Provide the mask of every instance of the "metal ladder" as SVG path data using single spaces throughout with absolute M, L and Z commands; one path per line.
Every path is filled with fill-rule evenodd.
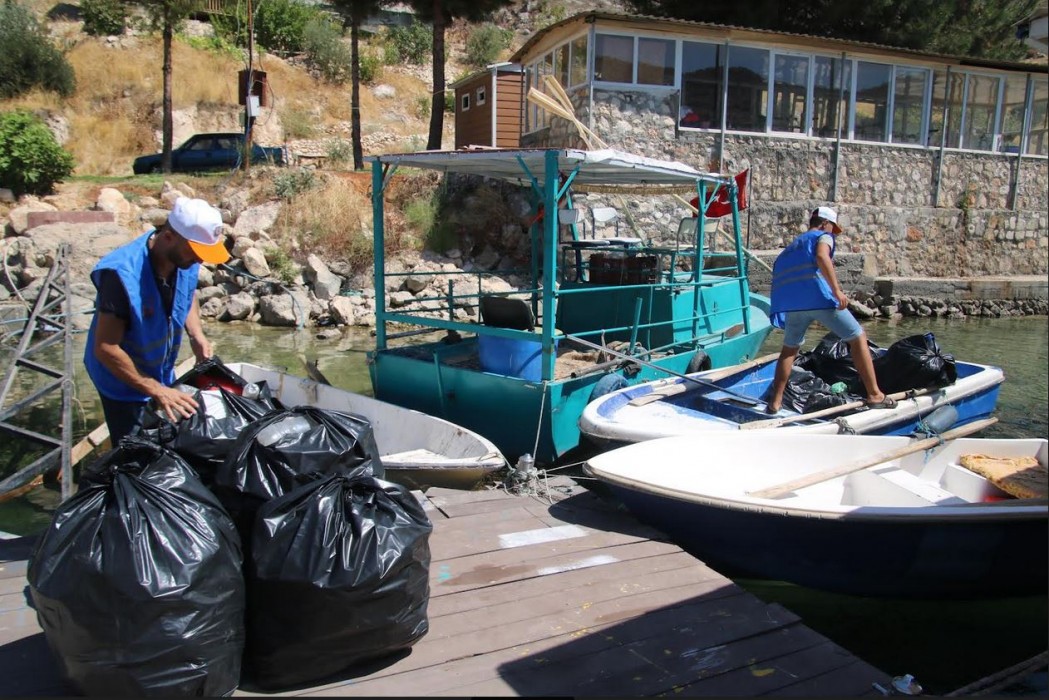
M 64 244 L 57 249 L 54 261 L 23 329 L 20 340 L 8 367 L 0 391 L 0 434 L 48 448 L 47 452 L 0 481 L 0 499 L 9 498 L 28 490 L 35 485 L 38 476 L 60 469 L 62 500 L 68 498 L 73 493 L 72 466 L 72 405 L 74 394 L 71 298 L 68 268 L 70 245 Z M 56 390 L 61 390 L 61 418 L 56 430 L 60 435 L 56 437 L 20 427 L 8 421 Z M 8 399 L 20 368 L 46 376 L 49 380 L 42 386 L 32 389 L 28 395 L 8 405 Z M 57 369 L 33 359 L 40 351 L 62 343 L 63 368 Z

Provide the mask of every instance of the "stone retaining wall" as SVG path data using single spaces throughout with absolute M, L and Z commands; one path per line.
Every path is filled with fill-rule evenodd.
M 780 249 L 803 229 L 809 211 L 821 204 L 832 203 L 839 211 L 845 231 L 839 239 L 839 251 L 865 254 L 871 276 L 972 277 L 987 275 L 1042 275 L 1049 272 L 1049 162 L 1044 158 L 1021 158 L 995 153 L 944 152 L 941 168 L 939 149 L 843 142 L 834 195 L 834 155 L 837 144 L 832 140 L 726 134 L 721 172 L 751 171 L 751 204 L 742 217 L 744 241 L 753 249 Z M 604 91 L 577 90 L 572 96 L 578 115 L 601 139 L 618 149 L 717 169 L 720 133 L 681 131 L 676 124 L 676 93 Z M 527 137 L 527 145 L 585 146 L 574 126 L 559 118 L 552 118 L 549 127 Z M 1015 189 L 1015 207 L 1009 206 Z

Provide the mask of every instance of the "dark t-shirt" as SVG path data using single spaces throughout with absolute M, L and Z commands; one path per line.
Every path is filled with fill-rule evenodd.
M 126 322 L 131 318 L 129 299 L 124 286 L 118 274 L 113 270 L 106 269 L 101 271 L 97 302 L 96 306 L 98 311 L 112 314 Z M 170 282 L 155 276 L 156 281 L 167 315 L 171 315 L 174 291 L 174 277 Z

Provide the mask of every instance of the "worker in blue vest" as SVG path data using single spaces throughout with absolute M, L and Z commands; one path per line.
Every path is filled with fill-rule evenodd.
M 196 293 L 200 263 L 222 264 L 231 257 L 223 242 L 221 213 L 202 199 L 178 197 L 165 223 L 102 257 L 90 275 L 96 289 L 96 311 L 90 327 L 84 357 L 85 367 L 99 394 L 113 446 L 140 427 L 148 401 L 153 400 L 156 410 L 173 422 L 192 415 L 198 406 L 191 396 L 170 386 L 175 382 L 174 368 L 185 333 L 198 364 L 212 356 L 211 344 L 204 335 Z
M 784 330 L 784 338 L 772 386 L 766 400 L 766 413 L 778 414 L 794 362 L 809 326 L 816 320 L 848 344 L 851 357 L 867 393 L 866 405 L 871 408 L 894 408 L 897 402 L 879 389 L 865 332 L 847 308 L 848 300 L 837 279 L 833 260 L 836 236 L 842 232 L 835 209 L 821 206 L 812 212 L 808 231 L 800 235 L 779 254 L 773 266 L 771 293 L 771 321 L 773 326 Z

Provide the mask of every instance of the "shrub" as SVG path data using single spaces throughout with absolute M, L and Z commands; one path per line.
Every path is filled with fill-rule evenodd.
M 337 165 L 341 165 L 353 160 L 353 147 L 351 142 L 346 140 L 338 139 L 330 141 L 327 147 L 327 158 L 330 164 Z
M 432 54 L 433 35 L 430 27 L 413 19 L 411 25 L 407 27 L 392 27 L 388 33 L 388 39 L 395 48 L 398 60 L 417 65 L 421 64 Z
M 280 236 L 294 236 L 298 242 L 299 252 L 304 255 L 315 253 L 325 258 L 344 261 L 357 271 L 367 269 L 372 263 L 371 212 L 369 199 L 352 187 L 346 187 L 340 178 L 334 177 L 294 197 L 282 208 L 275 231 Z
M 365 50 L 361 47 L 358 58 L 359 62 L 360 79 L 362 83 L 372 83 L 380 76 L 382 67 L 382 62 L 376 52 L 372 50 Z
M 54 185 L 72 173 L 74 166 L 73 156 L 60 147 L 50 130 L 39 119 L 24 111 L 14 111 L 0 115 L 0 187 L 10 188 L 15 194 L 46 194 L 52 191 Z
M 51 42 L 45 31 L 27 9 L 9 0 L 5 0 L 4 4 L 0 5 L 0 99 L 15 97 L 36 87 L 55 92 L 64 97 L 70 96 L 75 88 L 75 73 L 63 54 Z
M 276 195 L 284 199 L 289 199 L 310 189 L 316 185 L 314 171 L 310 170 L 301 169 L 292 171 L 283 171 L 277 174 L 274 178 L 274 190 Z
M 126 6 L 122 0 L 81 0 L 80 7 L 84 22 L 84 30 L 88 35 L 101 36 L 120 35 L 124 32 L 127 16 Z
M 304 48 L 309 65 L 325 80 L 331 83 L 340 84 L 346 82 L 350 77 L 351 55 L 350 48 L 342 39 L 342 27 L 326 17 L 317 16 L 306 25 L 304 41 Z
M 487 66 L 497 61 L 504 50 L 510 47 L 513 36 L 512 31 L 490 24 L 485 24 L 471 31 L 466 39 L 465 54 L 466 62 L 478 68 Z
M 254 23 L 256 39 L 259 43 L 275 53 L 295 53 L 305 50 L 306 26 L 312 21 L 326 17 L 318 9 L 293 0 L 268 0 L 264 3 L 259 3 Z

